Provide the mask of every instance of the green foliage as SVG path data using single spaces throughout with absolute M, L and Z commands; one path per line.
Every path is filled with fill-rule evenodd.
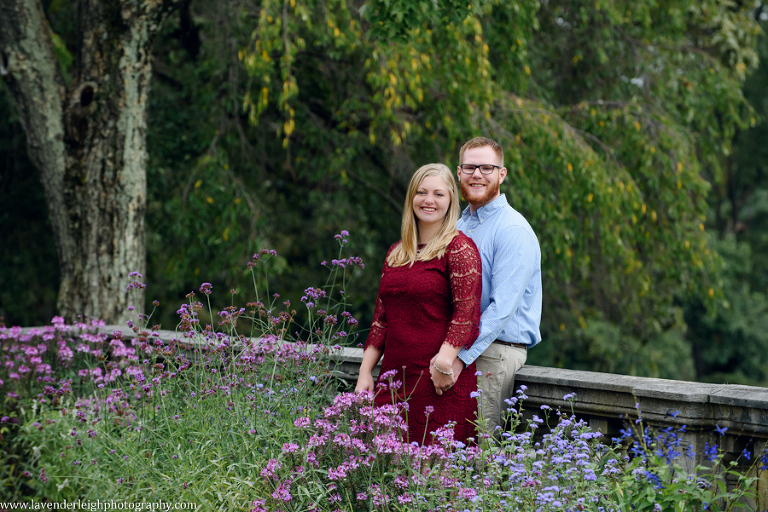
M 243 289 L 249 279 L 242 266 L 261 247 L 278 249 L 275 284 L 295 301 L 306 283 L 322 283 L 322 240 L 342 228 L 354 232 L 368 269 L 353 286 L 357 302 L 349 307 L 364 324 L 370 319 L 385 251 L 398 236 L 405 187 L 414 169 L 431 160 L 455 166 L 461 142 L 479 134 L 493 136 L 504 146 L 509 174 L 501 189 L 537 232 L 542 248 L 545 292 L 544 343 L 531 353 L 529 362 L 655 376 L 681 376 L 669 367 L 670 353 L 683 358 L 684 375 L 704 379 L 709 367 L 686 355 L 694 337 L 686 329 L 706 316 L 733 315 L 723 304 L 737 302 L 738 282 L 721 277 L 721 256 L 705 230 L 738 231 L 739 241 L 752 246 L 750 280 L 754 287 L 738 296 L 757 305 L 750 294 L 768 286 L 768 246 L 765 123 L 765 66 L 755 69 L 767 46 L 749 6 L 724 0 L 531 2 L 487 0 L 472 3 L 419 1 L 274 0 L 249 4 L 205 0 L 184 4 L 156 40 L 153 88 L 149 106 L 147 234 L 148 277 L 161 304 L 156 320 L 166 328 L 177 324 L 176 306 L 205 279 L 219 289 Z M 75 55 L 76 27 L 72 26 L 72 2 L 55 0 L 47 11 L 62 50 Z M 51 315 L 6 315 L 24 323 L 45 323 Z M 736 369 L 738 380 L 762 379 L 755 371 Z M 55 284 L 56 276 L 46 274 L 39 281 L 24 270 L 28 282 Z M 1 308 L 15 307 L 4 293 Z M 50 239 L 41 223 L 38 239 Z M 18 134 L 18 125 L 0 126 Z
M 750 279 L 754 274 L 752 267 L 749 246 L 737 242 L 732 235 L 725 239 L 717 241 L 714 245 L 726 262 L 723 274 L 725 305 L 712 314 L 707 315 L 701 303 L 694 302 L 687 304 L 686 319 L 689 326 L 687 336 L 693 348 L 694 361 L 699 379 L 714 382 L 722 382 L 768 386 L 768 368 L 765 363 L 765 355 L 768 351 L 768 300 L 764 290 L 753 286 Z
M 0 156 L 0 205 L 0 297 L 0 315 L 8 325 L 35 325 L 46 322 L 55 314 L 59 268 L 43 190 L 39 183 L 38 173 L 28 158 L 25 134 L 15 113 L 4 85 L 0 82 L 0 121 Z
M 735 132 L 748 127 L 754 114 L 741 93 L 740 81 L 756 64 L 754 47 L 759 30 L 746 8 L 719 2 L 547 3 L 475 2 L 461 21 L 441 22 L 428 12 L 409 11 L 408 30 L 384 41 L 365 25 L 387 18 L 378 11 L 359 12 L 342 1 L 265 2 L 252 15 L 259 20 L 251 44 L 239 54 L 253 82 L 245 99 L 252 125 L 281 137 L 280 161 L 284 169 L 319 184 L 336 174 L 344 188 L 364 183 L 378 191 L 392 190 L 392 181 L 402 189 L 412 169 L 432 159 L 454 164 L 459 144 L 475 134 L 490 134 L 503 144 L 510 173 L 504 188 L 514 206 L 530 220 L 542 243 L 547 333 L 562 330 L 575 337 L 594 319 L 603 319 L 643 345 L 670 329 L 683 330 L 675 297 L 695 297 L 711 308 L 721 297 L 717 271 L 720 260 L 707 244 L 704 232 L 709 184 L 702 176 L 718 181 Z M 313 173 L 302 167 L 311 161 Z M 622 371 L 646 371 L 623 366 Z

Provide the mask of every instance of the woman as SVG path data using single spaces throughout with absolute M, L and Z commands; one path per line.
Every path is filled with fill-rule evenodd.
M 477 337 L 480 314 L 481 280 L 481 260 L 474 243 L 455 228 L 459 215 L 459 198 L 453 175 L 444 164 L 428 164 L 417 170 L 411 180 L 405 202 L 401 230 L 401 240 L 390 247 L 383 269 L 373 320 L 365 347 L 355 392 L 379 390 L 375 398 L 376 406 L 392 403 L 392 391 L 397 401 L 408 400 L 408 442 L 432 442 L 431 432 L 450 422 L 456 422 L 453 438 L 466 443 L 468 437 L 475 437 L 474 421 L 478 403 L 471 393 L 477 389 L 474 363 L 468 366 L 453 383 L 452 364 L 461 348 L 471 346 Z M 382 355 L 381 374 L 395 370 L 394 380 L 403 383 L 399 388 L 382 392 L 374 384 L 372 372 Z M 437 354 L 432 366 L 429 361 Z

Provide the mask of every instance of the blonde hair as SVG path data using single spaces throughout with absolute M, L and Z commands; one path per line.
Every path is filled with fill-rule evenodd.
M 459 158 L 459 164 L 463 164 L 463 158 L 466 150 L 481 147 L 490 146 L 496 154 L 499 160 L 499 165 L 504 168 L 504 156 L 502 147 L 494 140 L 486 137 L 476 137 L 466 142 L 460 149 Z
M 412 177 L 409 185 L 404 205 L 401 229 L 401 243 L 394 248 L 387 258 L 387 262 L 390 266 L 395 267 L 412 264 L 416 261 L 426 261 L 444 256 L 448 245 L 458 233 L 456 225 L 460 215 L 458 192 L 453 174 L 446 165 L 438 163 L 431 163 L 423 166 L 416 171 Z M 419 187 L 424 179 L 431 176 L 441 176 L 447 187 L 451 202 L 439 230 L 420 252 L 417 252 L 418 240 L 418 223 L 413 210 L 413 200 Z

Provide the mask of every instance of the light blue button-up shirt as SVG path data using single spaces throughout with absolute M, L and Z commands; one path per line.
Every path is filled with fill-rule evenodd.
M 467 365 L 473 362 L 497 339 L 530 347 L 541 341 L 540 324 L 542 310 L 541 255 L 538 239 L 527 220 L 508 204 L 504 194 L 471 214 L 469 206 L 464 210 L 456 227 L 473 240 L 478 248 L 482 262 L 482 286 L 480 335 L 471 348 L 461 350 L 457 356 Z

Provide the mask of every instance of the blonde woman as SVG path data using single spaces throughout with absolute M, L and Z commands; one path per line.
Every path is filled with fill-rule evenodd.
M 454 383 L 452 367 L 459 350 L 472 345 L 478 334 L 482 280 L 480 256 L 473 242 L 455 227 L 460 214 L 458 193 L 452 172 L 444 164 L 428 164 L 418 169 L 411 179 L 404 206 L 400 240 L 391 246 L 384 264 L 373 320 L 365 346 L 356 391 L 379 392 L 371 373 L 383 355 L 380 374 L 395 370 L 394 380 L 402 382 L 398 389 L 392 390 L 399 401 L 408 400 L 408 442 L 432 442 L 430 433 L 449 422 L 455 422 L 454 438 L 466 443 L 468 437 L 475 437 L 476 399 L 470 394 L 478 388 L 473 364 L 465 368 Z M 375 405 L 391 404 L 391 394 L 388 390 L 376 394 Z

